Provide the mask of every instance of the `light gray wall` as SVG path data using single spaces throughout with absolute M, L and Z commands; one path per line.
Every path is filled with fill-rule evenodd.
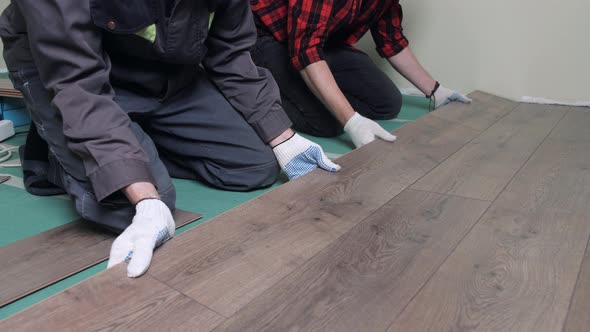
M 590 44 L 588 34 L 590 30 L 590 0 L 569 0 L 565 1 L 549 0 L 497 0 L 493 1 L 475 0 L 401 0 L 404 11 L 404 28 L 412 49 L 422 63 L 433 76 L 447 86 L 468 92 L 478 89 L 514 99 L 526 96 L 542 97 L 566 101 L 590 101 Z M 388 64 L 372 52 L 372 56 L 403 88 L 412 86 L 393 71 Z M 369 35 L 359 43 L 362 49 L 372 51 L 374 45 Z

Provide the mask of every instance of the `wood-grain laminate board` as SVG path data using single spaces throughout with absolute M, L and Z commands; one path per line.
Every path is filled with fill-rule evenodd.
M 559 331 L 563 327 L 570 302 L 590 232 L 590 142 L 582 139 L 573 141 L 567 115 L 515 177 L 465 239 L 391 326 L 389 331 Z
M 587 330 L 590 326 L 590 246 L 587 245 L 586 250 L 580 271 L 578 277 L 576 285 L 574 289 L 573 296 L 568 313 L 564 329 L 564 332 L 578 332 Z
M 453 103 L 436 110 L 432 112 L 433 115 L 441 118 L 460 123 L 475 129 L 482 131 L 489 127 L 507 114 L 519 105 L 518 103 L 480 91 L 476 91 L 468 95 L 474 101 L 470 104 Z
M 572 107 L 560 123 L 560 130 L 555 130 L 550 134 L 549 138 L 574 144 L 581 142 L 585 142 L 590 141 L 590 108 L 582 108 Z
M 78 220 L 41 233 L 0 248 L 0 278 L 2 285 L 0 289 L 0 307 L 19 299 L 29 294 L 72 275 L 107 259 L 115 235 L 92 225 L 89 221 Z M 201 218 L 203 216 L 187 211 L 177 210 L 173 213 L 177 228 Z
M 396 143 L 403 149 L 411 150 L 433 160 L 438 163 L 443 161 L 457 151 L 457 147 L 465 144 L 467 139 L 471 140 L 479 135 L 480 131 L 461 124 L 434 116 L 433 112 L 405 125 L 394 133 L 398 136 Z
M 147 275 L 136 279 L 126 277 L 125 265 L 119 265 L 48 299 L 0 322 L 0 331 L 143 331 L 209 331 L 225 320 L 220 315 Z
M 590 246 L 587 245 L 586 250 L 573 295 L 565 326 L 564 331 L 569 332 L 586 331 L 590 325 Z M 559 126 L 570 130 L 556 130 L 550 135 L 549 139 L 556 140 L 573 144 L 579 144 L 579 142 L 590 142 L 590 112 L 586 110 L 573 108 L 564 118 Z M 585 183 L 587 187 L 590 183 Z M 564 193 L 564 195 L 569 195 L 569 193 Z M 589 215 L 587 220 L 590 220 Z M 589 159 L 590 157 L 586 154 Z
M 219 331 L 384 331 L 478 220 L 490 203 L 482 201 L 411 190 L 405 191 L 364 220 L 292 274 L 273 287 L 218 327 Z
M 289 183 L 222 215 L 192 231 L 178 237 L 157 254 L 158 258 L 149 271 L 152 275 L 225 316 L 232 315 L 281 279 L 425 174 L 441 160 L 456 151 L 475 136 L 478 132 L 442 121 L 438 125 L 427 118 L 416 120 L 417 126 L 405 126 L 396 132 L 401 142 L 390 143 L 377 141 L 338 159 L 343 169 L 339 172 L 330 174 L 319 170 L 300 179 Z M 445 148 L 433 149 L 426 141 L 432 141 Z M 402 143 L 406 135 L 415 138 Z
M 493 201 L 505 186 L 528 159 L 563 116 L 568 108 L 558 106 L 522 104 L 512 112 L 500 120 L 411 187 L 415 189 L 454 195 L 470 198 Z

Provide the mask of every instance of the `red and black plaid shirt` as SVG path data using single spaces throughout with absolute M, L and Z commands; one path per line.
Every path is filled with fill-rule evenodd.
M 402 32 L 402 10 L 398 0 L 250 0 L 260 33 L 270 33 L 280 42 L 288 43 L 292 63 L 297 70 L 324 59 L 323 49 L 327 41 L 352 46 L 370 29 L 377 46 L 377 50 L 382 57 L 390 57 L 399 53 L 409 44 Z

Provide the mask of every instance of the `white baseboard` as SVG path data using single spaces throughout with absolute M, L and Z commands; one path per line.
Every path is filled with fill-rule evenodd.
M 553 100 L 545 98 L 539 97 L 524 96 L 519 99 L 519 102 L 528 103 L 540 104 L 557 105 L 569 106 L 582 107 L 590 107 L 590 101 L 586 101 L 568 102 Z

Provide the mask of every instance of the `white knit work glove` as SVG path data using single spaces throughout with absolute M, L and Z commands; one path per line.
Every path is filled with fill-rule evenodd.
M 327 171 L 336 172 L 342 168 L 330 160 L 325 154 L 322 148 L 317 144 L 312 142 L 295 133 L 291 138 L 274 147 L 273 151 L 282 169 L 287 175 L 289 179 L 295 179 L 306 174 L 319 167 Z
M 472 101 L 471 99 L 460 93 L 446 88 L 441 85 L 434 94 L 435 102 L 435 109 L 439 108 L 449 103 L 454 101 L 458 101 L 464 103 L 471 103 Z
M 153 250 L 174 236 L 175 224 L 170 210 L 160 199 L 146 199 L 140 201 L 136 206 L 136 214 L 133 219 L 132 223 L 122 234 L 117 237 L 112 245 L 107 269 L 123 262 L 128 262 L 127 272 L 128 276 L 134 278 L 143 275 L 147 270 L 151 262 Z
M 392 142 L 396 140 L 396 136 L 391 134 L 384 129 L 376 122 L 362 116 L 358 113 L 355 113 L 346 123 L 343 130 L 349 134 L 356 148 L 358 148 L 375 140 L 375 136 L 387 141 Z

